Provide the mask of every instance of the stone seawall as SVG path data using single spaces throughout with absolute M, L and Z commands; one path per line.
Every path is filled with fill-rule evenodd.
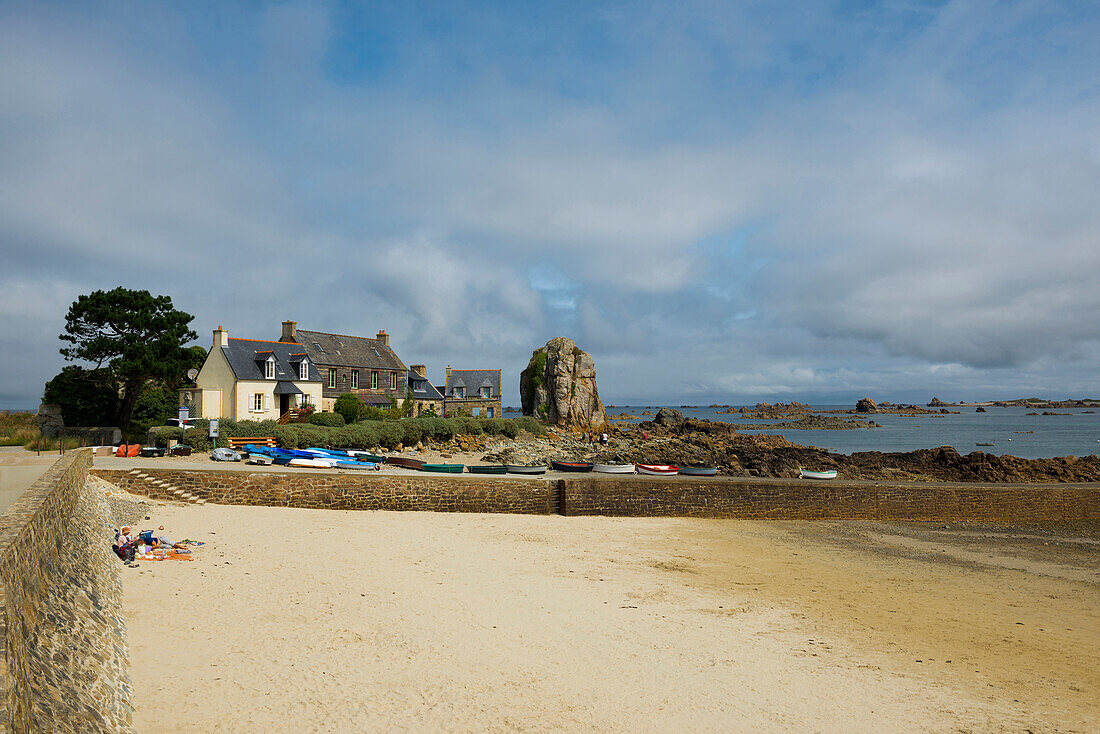
M 1100 520 L 1100 484 L 1003 485 L 884 482 L 816 482 L 805 480 L 767 480 L 725 477 L 699 480 L 686 477 L 654 477 L 586 475 L 563 478 L 448 476 L 424 474 L 344 474 L 303 471 L 194 470 L 141 468 L 127 471 L 93 469 L 93 473 L 127 490 L 157 499 L 178 499 L 177 490 L 214 503 L 358 510 L 412 510 L 541 514 L 813 520 L 836 519 L 921 520 L 1015 522 Z
M 474 475 L 455 477 L 428 474 L 372 475 L 314 472 L 310 470 L 293 470 L 285 472 L 234 470 L 165 470 L 144 468 L 139 470 L 114 470 L 94 469 L 92 473 L 125 490 L 157 499 L 174 500 L 179 488 L 196 498 L 220 504 L 280 506 L 306 508 L 352 510 L 381 510 L 535 514 L 553 514 L 558 511 L 556 482 L 537 479 L 514 480 L 506 478 Z
M 0 599 L 6 658 L 0 669 L 0 723 L 5 731 L 132 732 L 132 709 L 125 624 L 123 619 L 120 564 L 109 548 L 114 536 L 106 498 L 86 482 L 92 451 L 84 449 L 67 452 L 0 517 Z

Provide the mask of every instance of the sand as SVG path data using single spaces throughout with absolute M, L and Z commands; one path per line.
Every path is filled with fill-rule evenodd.
M 44 452 L 40 455 L 32 451 L 28 451 L 20 446 L 13 447 L 0 447 L 0 513 L 9 506 L 59 459 L 58 452 Z
M 175 536 L 207 540 L 192 562 L 143 563 L 123 571 L 138 731 L 799 731 L 1096 731 L 1100 724 L 1100 579 L 1097 544 L 976 532 L 939 531 L 894 524 L 757 522 L 709 520 L 325 511 L 279 508 L 156 504 L 149 516 Z

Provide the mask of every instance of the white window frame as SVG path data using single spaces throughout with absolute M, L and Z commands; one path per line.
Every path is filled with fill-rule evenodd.
M 351 370 L 351 389 L 359 389 L 359 370 Z
M 397 372 L 391 372 L 390 387 L 391 390 L 398 390 L 398 376 Z
M 253 393 L 251 403 L 250 412 L 263 412 L 266 401 L 266 395 L 263 393 Z
M 337 386 L 337 381 L 338 381 L 336 368 L 329 368 L 328 373 L 328 387 L 331 389 L 335 389 Z
M 308 380 L 309 374 L 309 364 L 308 359 L 303 358 L 299 365 L 299 379 L 303 381 Z
M 370 389 L 378 389 L 379 377 L 378 371 L 371 371 Z
M 477 406 L 475 406 L 471 408 L 471 416 L 474 417 L 479 417 L 480 413 L 480 408 Z
M 265 362 L 265 379 L 275 379 L 275 361 L 273 356 L 268 358 Z

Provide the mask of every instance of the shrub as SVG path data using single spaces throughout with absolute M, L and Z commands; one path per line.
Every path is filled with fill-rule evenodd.
M 379 444 L 387 448 L 392 448 L 401 443 L 404 437 L 404 429 L 398 422 L 390 421 L 384 421 L 379 423 Z
M 353 423 L 359 418 L 365 406 L 359 398 L 353 393 L 344 393 L 337 398 L 333 406 L 333 411 L 343 417 L 345 423 Z
M 459 427 L 458 433 L 474 435 L 478 435 L 483 432 L 481 423 L 477 418 L 463 417 L 455 419 Z
M 290 449 L 296 449 L 300 447 L 302 438 L 298 425 L 282 425 L 276 427 L 273 432 L 276 442 L 281 448 Z
M 501 422 L 500 434 L 506 436 L 507 438 L 514 439 L 518 436 L 519 429 L 513 420 L 507 419 L 499 419 Z
M 545 426 L 532 416 L 522 416 L 513 420 L 513 422 L 518 429 L 526 431 L 536 436 L 544 436 L 546 433 Z
M 321 412 L 310 415 L 308 419 L 309 424 L 328 427 L 343 427 L 347 422 L 342 414 L 338 412 Z
M 502 432 L 504 421 L 498 418 L 487 418 L 481 421 L 482 430 L 489 435 L 500 435 Z
M 403 443 L 406 445 L 413 445 L 422 440 L 425 434 L 425 426 L 417 419 L 410 419 L 402 419 L 399 423 L 402 427 L 403 431 Z

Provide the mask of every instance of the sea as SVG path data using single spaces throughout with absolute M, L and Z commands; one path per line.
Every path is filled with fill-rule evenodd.
M 845 430 L 801 430 L 769 429 L 769 425 L 790 419 L 742 419 L 739 414 L 719 413 L 720 408 L 667 406 L 678 409 L 687 417 L 728 422 L 739 431 L 778 434 L 798 444 L 818 447 L 844 454 L 866 451 L 897 452 L 951 446 L 961 454 L 977 451 L 1028 458 L 1078 457 L 1100 453 L 1100 409 L 1076 408 L 1039 409 L 1020 407 L 986 407 L 986 413 L 977 412 L 974 407 L 947 407 L 958 414 L 930 414 L 911 417 L 894 414 L 877 414 L 839 416 L 874 421 L 882 427 Z M 643 411 L 657 412 L 660 406 L 616 406 L 607 410 L 609 416 L 623 413 L 640 416 Z M 814 410 L 852 410 L 852 405 L 812 405 Z M 1027 415 L 1045 410 L 1069 415 Z M 977 443 L 992 443 L 992 446 L 978 446 Z M 643 416 L 640 420 L 651 420 L 653 416 Z

